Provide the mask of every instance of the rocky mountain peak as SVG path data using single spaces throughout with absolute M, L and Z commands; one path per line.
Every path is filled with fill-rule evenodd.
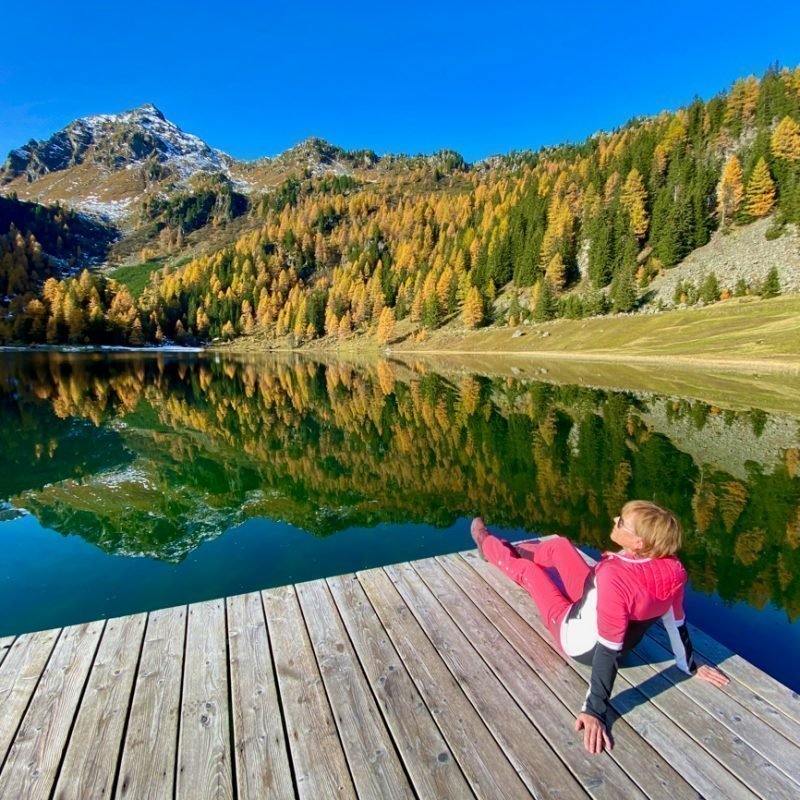
M 87 162 L 94 163 L 112 172 L 138 165 L 161 166 L 159 177 L 171 176 L 178 179 L 186 178 L 200 171 L 225 172 L 232 161 L 229 156 L 212 148 L 197 136 L 186 133 L 167 119 L 155 105 L 147 103 L 134 109 L 116 114 L 92 115 L 75 120 L 46 140 L 40 141 L 32 140 L 26 145 L 11 152 L 0 170 L 0 186 L 23 176 L 27 183 L 32 183 L 49 173 L 61 171 Z

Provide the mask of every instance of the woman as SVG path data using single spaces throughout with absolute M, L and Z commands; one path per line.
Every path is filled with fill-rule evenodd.
M 683 610 L 683 595 L 687 577 L 685 569 L 675 555 L 681 544 L 681 525 L 673 513 L 651 502 L 635 500 L 626 503 L 616 520 L 609 538 L 623 549 L 615 553 L 606 553 L 594 568 L 589 567 L 573 544 L 563 536 L 524 546 L 533 559 L 521 557 L 514 547 L 489 533 L 482 519 L 476 518 L 472 524 L 472 536 L 483 556 L 529 592 L 554 639 L 565 654 L 592 667 L 590 688 L 576 723 L 576 731 L 584 730 L 584 746 L 589 752 L 598 753 L 613 747 L 606 723 L 606 711 L 621 656 L 639 642 L 650 624 L 661 618 L 666 627 L 678 667 L 685 672 L 718 686 L 725 686 L 729 679 L 711 666 L 696 666 Z M 563 590 L 551 578 L 548 569 L 555 569 L 563 586 Z

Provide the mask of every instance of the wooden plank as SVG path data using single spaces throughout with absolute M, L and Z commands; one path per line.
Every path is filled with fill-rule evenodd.
M 54 647 L 60 633 L 60 629 L 25 634 L 18 637 L 10 648 L 0 668 L 0 767 L 2 767 L 17 730 Z
M 60 761 L 91 665 L 105 624 L 101 621 L 64 628 L 46 666 L 9 753 L 0 777 L 0 798 L 49 798 L 56 778 Z
M 356 790 L 359 798 L 381 800 L 410 800 L 414 795 L 389 734 L 386 728 L 325 582 L 319 580 L 296 585 L 297 593 L 331 706 Z
M 186 607 L 176 607 L 151 612 L 148 617 L 124 744 L 116 792 L 117 798 L 141 798 L 172 797 L 174 785 L 186 621 Z
M 417 793 L 421 797 L 467 797 L 470 793 L 467 782 L 445 740 L 439 730 L 356 577 L 349 575 L 328 579 L 328 583 L 345 626 Z M 516 796 L 523 797 L 528 794 L 510 764 L 505 760 L 500 774 L 486 773 L 474 777 L 473 783 L 486 790 L 485 796 L 489 798 L 499 797 L 503 786 L 518 790 Z
M 228 634 L 231 681 L 231 697 L 234 737 L 235 770 L 238 796 L 242 798 L 275 798 L 279 800 L 295 796 L 278 695 L 261 595 L 256 592 L 231 598 L 227 602 Z
M 530 626 L 498 596 L 496 592 L 460 557 L 453 555 L 437 559 L 447 572 L 485 616 L 487 621 L 498 630 L 541 679 L 570 711 L 562 723 L 566 732 L 573 730 L 574 720 L 585 698 L 587 684 L 546 641 L 531 631 Z M 617 716 L 612 709 L 609 718 L 614 736 L 614 747 L 609 754 L 651 800 L 686 800 L 699 797 L 699 793 L 625 721 Z M 477 629 L 482 624 L 478 619 L 474 624 Z
M 622 670 L 610 705 L 658 752 L 662 752 L 674 765 L 679 765 L 682 776 L 705 797 L 756 797 L 754 793 L 739 781 L 710 754 L 698 746 L 693 739 L 667 716 L 646 700 L 646 696 L 631 683 Z M 460 554 L 530 626 L 551 647 L 558 652 L 531 599 L 524 590 L 512 582 L 497 569 L 484 562 L 475 550 Z M 566 663 L 588 682 L 591 670 L 568 658 Z
M 652 671 L 662 675 L 699 706 L 706 710 L 709 716 L 729 729 L 734 737 L 739 737 L 795 783 L 797 795 L 800 796 L 800 748 L 796 740 L 791 742 L 740 704 L 713 686 L 703 681 L 690 679 L 674 666 L 674 654 L 653 640 L 646 637 L 634 650 L 650 667 Z
M 188 612 L 178 754 L 176 797 L 193 800 L 233 798 L 233 790 L 228 692 L 226 628 L 224 600 L 219 599 L 190 605 Z
M 294 587 L 288 586 L 262 592 L 284 714 L 298 794 L 310 800 L 324 800 L 328 798 L 355 797 L 355 792 L 346 761 L 298 603 Z
M 127 717 L 146 618 L 143 614 L 108 620 L 101 640 L 80 706 L 57 782 L 55 796 L 59 800 L 110 797 L 113 788 L 124 725 Z
M 766 680 L 756 675 L 761 671 L 700 632 L 693 628 L 692 639 L 694 648 L 696 638 L 701 638 L 702 651 L 695 648 L 695 657 L 698 662 L 720 667 L 732 680 L 722 691 L 749 709 L 751 712 L 792 741 L 800 741 L 800 722 L 795 717 L 800 715 L 793 712 L 793 708 L 797 703 L 800 696 L 780 684 L 782 695 L 789 695 L 786 709 L 779 708 L 759 693 L 758 689 L 752 689 L 751 685 L 764 687 Z M 648 636 L 671 652 L 671 647 L 668 636 L 662 625 L 653 625 L 648 630 Z M 773 688 L 777 683 L 770 676 L 765 677 Z M 772 692 L 773 701 L 779 702 L 779 696 Z M 745 681 L 741 681 L 743 668 Z
M 486 666 L 452 621 L 436 613 L 436 601 L 408 564 L 385 568 L 386 573 L 449 670 L 528 787 L 536 795 L 567 797 L 585 797 L 585 793 L 575 778 L 558 758 L 538 731 L 529 721 L 511 696 Z

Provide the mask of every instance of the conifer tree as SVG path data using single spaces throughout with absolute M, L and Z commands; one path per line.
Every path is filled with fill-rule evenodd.
M 773 266 L 767 276 L 760 292 L 762 298 L 769 298 L 777 296 L 781 293 L 781 289 L 777 267 Z
M 430 330 L 436 329 L 441 323 L 441 314 L 437 295 L 433 293 L 424 301 L 422 311 L 421 322 L 424 327 Z
M 775 200 L 775 186 L 764 158 L 760 157 L 747 186 L 746 201 L 746 210 L 749 215 L 756 218 L 765 216 L 773 208 Z
M 717 189 L 717 209 L 721 226 L 724 227 L 733 220 L 741 205 L 744 195 L 743 173 L 740 161 L 734 154 L 727 162 Z
M 627 312 L 632 310 L 636 304 L 637 294 L 634 279 L 633 270 L 631 266 L 627 265 L 621 268 L 612 282 L 610 292 L 610 296 L 612 303 L 612 310 L 616 312 Z
M 700 288 L 700 298 L 707 303 L 712 303 L 718 301 L 720 298 L 721 292 L 718 280 L 716 274 L 712 271 L 704 280 Z
M 550 284 L 552 289 L 557 293 L 561 291 L 564 287 L 565 281 L 565 266 L 560 252 L 557 251 L 547 266 L 545 277 Z
M 556 300 L 548 280 L 542 278 L 537 285 L 538 291 L 536 301 L 533 310 L 534 321 L 541 322 L 553 319 L 555 317 L 557 305 Z
M 394 336 L 395 326 L 395 313 L 393 308 L 387 306 L 382 309 L 376 333 L 376 338 L 383 343 L 389 343 Z
M 778 158 L 794 162 L 800 161 L 800 125 L 789 116 L 785 116 L 776 127 L 771 138 L 771 152 Z
M 482 298 L 479 289 L 474 286 L 469 290 L 463 308 L 463 320 L 466 327 L 471 328 L 476 328 L 481 325 L 484 319 L 484 307 Z
M 649 221 L 646 205 L 647 193 L 642 176 L 635 167 L 629 173 L 622 190 L 621 200 L 630 217 L 631 228 L 636 237 L 641 240 L 647 232 Z

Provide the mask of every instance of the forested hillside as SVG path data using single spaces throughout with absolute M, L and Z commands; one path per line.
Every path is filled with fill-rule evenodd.
M 577 317 L 634 308 L 652 279 L 710 240 L 712 232 L 772 215 L 767 236 L 778 237 L 787 224 L 800 222 L 800 70 L 772 69 L 761 78 L 737 80 L 729 92 L 671 113 L 633 120 L 615 132 L 595 135 L 583 143 L 496 158 L 470 167 L 454 153 L 401 170 L 376 171 L 369 181 L 351 176 L 299 174 L 259 199 L 251 198 L 252 229 L 231 246 L 157 274 L 136 304 L 114 283 L 92 275 L 46 284 L 41 299 L 27 303 L 23 312 L 0 324 L 0 337 L 44 341 L 202 341 L 246 335 L 259 329 L 274 337 L 291 336 L 294 343 L 323 336 L 373 335 L 384 342 L 392 339 L 397 322 L 409 316 L 416 331 L 432 330 L 454 318 L 469 328 L 491 322 L 497 313 L 493 300 L 509 284 L 514 287 L 505 313 L 513 322 L 526 315 L 542 320 L 558 315 Z M 734 292 L 736 287 L 709 286 L 709 300 Z M 153 211 L 169 217 L 167 207 Z M 200 204 L 198 214 L 212 213 Z

